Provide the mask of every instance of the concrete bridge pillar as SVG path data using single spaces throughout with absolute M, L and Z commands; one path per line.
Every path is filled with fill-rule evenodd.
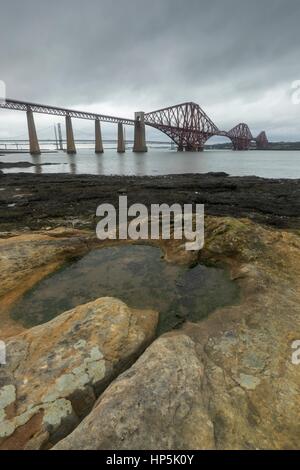
M 118 139 L 117 152 L 120 153 L 124 153 L 125 151 L 125 146 L 124 135 L 123 124 L 124 123 L 120 122 L 118 124 Z
M 144 117 L 144 112 L 136 112 L 135 115 L 134 139 L 133 153 L 134 152 L 147 152 L 148 150 L 146 144 L 145 130 Z
M 58 133 L 59 149 L 62 150 L 63 150 L 63 141 L 62 136 L 61 125 L 62 124 L 58 123 Z
M 100 121 L 97 118 L 95 121 L 95 153 L 103 153 L 103 147 L 102 138 Z
M 71 117 L 68 115 L 66 115 L 65 120 L 66 124 L 66 128 L 67 148 L 67 153 L 70 154 L 74 154 L 76 153 L 76 149 L 74 139 L 72 124 Z
M 34 120 L 33 113 L 32 111 L 29 107 L 27 110 L 27 120 L 29 137 L 30 153 L 33 155 L 38 155 L 41 153 L 37 136 Z

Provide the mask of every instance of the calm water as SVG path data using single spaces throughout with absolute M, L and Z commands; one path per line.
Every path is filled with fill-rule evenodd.
M 43 154 L 39 157 L 32 157 L 28 154 L 13 154 L 0 156 L 0 162 L 14 162 L 25 161 L 38 164 L 45 163 L 54 163 L 49 165 L 26 168 L 19 168 L 3 169 L 4 173 L 19 172 L 53 173 L 63 172 L 75 174 L 132 175 L 157 175 L 189 173 L 201 173 L 223 171 L 235 176 L 254 175 L 269 178 L 300 178 L 300 151 L 253 151 L 243 152 L 227 150 L 207 150 L 197 153 L 180 152 L 163 149 L 149 149 L 148 154 L 135 154 L 130 150 L 120 155 L 112 149 L 106 149 L 104 155 L 95 155 L 94 150 L 78 149 L 77 156 L 68 156 L 65 152 Z
M 178 265 L 165 262 L 161 257 L 161 252 L 158 248 L 147 246 L 138 245 L 105 248 L 94 250 L 80 259 L 67 265 L 60 270 L 44 279 L 23 297 L 11 313 L 12 317 L 29 327 L 48 321 L 62 312 L 89 301 L 104 296 L 111 296 L 119 298 L 134 308 L 150 308 L 160 311 L 159 334 L 179 325 L 186 319 L 197 321 L 204 317 L 217 308 L 237 302 L 239 298 L 239 292 L 236 283 L 230 280 L 227 272 L 220 269 L 199 265 L 191 269 Z

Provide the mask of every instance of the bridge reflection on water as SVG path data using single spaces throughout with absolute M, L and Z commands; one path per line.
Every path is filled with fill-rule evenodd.
M 77 155 L 69 155 L 65 152 L 47 153 L 40 155 L 32 156 L 28 153 L 24 154 L 13 154 L 1 156 L 0 160 L 17 166 L 10 168 L 1 168 L 4 173 L 12 173 L 19 172 L 43 174 L 50 173 L 90 174 L 111 175 L 150 175 L 154 176 L 163 175 L 189 173 L 224 172 L 236 176 L 253 175 L 269 178 L 300 178 L 299 151 L 291 151 L 256 150 L 247 152 L 226 150 L 209 150 L 197 153 L 184 153 L 184 159 L 180 152 L 172 151 L 168 148 L 164 149 L 149 148 L 148 153 L 142 155 L 130 151 L 125 154 L 118 154 L 115 149 L 105 149 L 104 153 L 100 155 L 95 154 L 93 149 L 78 149 Z M 26 162 L 35 166 L 21 167 L 17 162 Z

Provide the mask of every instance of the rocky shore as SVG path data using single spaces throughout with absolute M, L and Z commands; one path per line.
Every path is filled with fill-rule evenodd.
M 190 174 L 149 177 L 136 177 L 48 174 L 43 175 L 25 174 L 0 174 L 0 232 L 19 229 L 34 230 L 49 227 L 65 226 L 94 229 L 96 207 L 102 203 L 111 203 L 117 206 L 119 194 L 127 195 L 129 205 L 138 202 L 149 206 L 153 203 L 205 204 L 205 212 L 210 215 L 238 217 L 246 217 L 254 221 L 280 228 L 300 228 L 300 181 L 287 179 L 264 179 L 253 176 L 245 177 L 230 177 L 224 173 Z
M 0 449 L 299 449 L 300 366 L 292 362 L 293 342 L 300 339 L 300 269 L 299 182 L 292 180 L 264 180 L 257 178 L 231 178 L 223 174 L 145 178 L 89 177 L 20 175 L 0 176 L 0 316 L 1 320 L 0 337 L 7 343 L 7 364 L 0 367 Z M 108 244 L 95 239 L 95 206 L 102 202 L 116 202 L 119 194 L 128 194 L 129 202 L 202 202 L 206 199 L 205 246 L 200 252 L 186 252 L 181 240 L 156 241 L 166 262 L 193 266 L 198 263 L 227 268 L 233 281 L 238 284 L 241 294 L 238 304 L 217 309 L 198 323 L 185 322 L 180 328 L 157 337 L 156 330 L 159 312 L 145 309 L 135 310 L 118 299 L 105 297 L 74 308 L 41 325 L 26 329 L 10 316 L 11 306 L 40 280 L 69 261 Z

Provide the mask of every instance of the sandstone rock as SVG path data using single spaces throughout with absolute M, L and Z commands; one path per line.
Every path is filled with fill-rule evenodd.
M 215 446 L 219 449 L 298 449 L 300 440 L 300 422 L 298 418 L 300 406 L 300 367 L 292 363 L 292 342 L 300 337 L 300 237 L 296 234 L 266 228 L 246 220 L 238 220 L 227 218 L 208 218 L 206 226 L 206 242 L 204 250 L 200 254 L 200 259 L 224 263 L 231 268 L 232 277 L 238 280 L 242 290 L 242 304 L 216 311 L 208 318 L 197 325 L 185 325 L 184 330 L 197 344 L 197 352 L 203 363 L 206 385 L 202 393 L 210 396 L 209 414 L 214 426 Z
M 88 249 L 83 239 L 73 232 L 73 237 L 68 236 L 64 233 L 57 239 L 57 231 L 53 231 L 52 237 L 50 233 L 46 235 L 37 233 L 33 234 L 25 234 L 5 239 L 0 239 L 0 296 L 4 295 L 21 284 L 29 276 L 37 272 L 40 268 L 57 263 L 61 264 L 67 260 L 85 253 Z
M 0 368 L 0 449 L 28 449 L 49 447 L 69 433 L 90 410 L 96 399 L 114 377 L 130 365 L 154 337 L 158 316 L 157 312 L 149 311 L 131 310 L 121 301 L 111 298 L 102 298 L 65 312 L 48 323 L 33 328 L 10 339 L 7 343 L 7 365 Z
M 207 405 L 201 392 L 204 382 L 203 367 L 197 356 L 194 343 L 188 336 L 181 334 L 171 336 L 165 336 L 155 341 L 129 370 L 121 375 L 102 395 L 94 409 L 76 429 L 67 437 L 56 445 L 55 449 L 182 449 L 197 449 L 214 448 L 213 425 L 208 414 Z
M 205 246 L 198 257 L 208 263 L 225 265 L 230 268 L 232 276 L 241 286 L 241 304 L 219 309 L 197 324 L 188 323 L 178 332 L 161 337 L 154 342 L 130 369 L 124 373 L 105 391 L 92 411 L 72 433 L 56 445 L 55 449 L 200 449 L 205 448 L 228 449 L 298 449 L 300 442 L 300 366 L 292 363 L 293 342 L 300 339 L 300 241 L 299 234 L 268 229 L 245 220 L 234 220 L 227 218 L 207 218 Z
M 87 243 L 84 237 L 75 231 L 69 233 L 61 232 L 59 239 L 57 231 L 53 230 L 52 233 L 45 234 L 41 233 L 29 233 L 2 239 L 0 239 L 0 291 L 1 305 L 0 309 L 1 331 L 1 339 L 18 333 L 22 331 L 23 327 L 11 319 L 9 315 L 10 306 L 31 287 L 44 277 L 58 268 L 67 261 L 88 251 Z
M 205 248 L 190 258 L 183 255 L 182 241 L 157 242 L 164 250 L 166 258 L 189 264 L 197 261 L 229 267 L 232 278 L 241 286 L 241 304 L 218 310 L 197 324 L 186 323 L 181 331 L 160 337 L 144 353 L 133 366 L 121 375 L 105 390 L 88 416 L 80 423 L 106 385 L 130 364 L 150 339 L 132 340 L 136 346 L 130 349 L 128 327 L 124 328 L 124 322 L 107 313 L 101 322 L 102 327 L 92 328 L 92 322 L 86 321 L 84 314 L 73 325 L 74 311 L 66 324 L 63 315 L 52 322 L 22 334 L 12 340 L 13 348 L 9 368 L 1 368 L 2 379 L 0 391 L 0 426 L 3 446 L 18 448 L 43 448 L 59 441 L 54 448 L 129 449 L 180 449 L 184 448 L 249 449 L 298 449 L 300 440 L 300 366 L 292 363 L 293 342 L 300 339 L 300 233 L 286 232 L 263 227 L 246 220 L 240 220 L 223 217 L 207 217 L 205 224 Z M 142 331 L 153 331 L 153 318 L 144 314 Z M 63 236 L 65 247 L 73 245 L 72 238 L 66 241 L 67 233 L 57 231 L 55 243 Z M 97 381 L 103 372 L 103 361 L 97 347 L 105 358 L 105 377 Z M 18 265 L 13 263 L 18 281 L 23 283 L 25 278 L 18 278 Z M 96 372 L 92 366 L 96 362 Z

